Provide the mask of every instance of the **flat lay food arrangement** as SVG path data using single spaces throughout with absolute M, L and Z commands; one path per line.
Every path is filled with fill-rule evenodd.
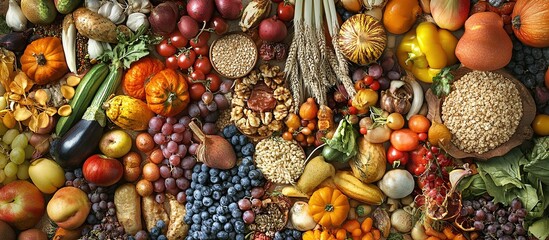
M 549 239 L 549 0 L 3 0 L 0 5 L 0 240 L 147 240 L 218 239 L 277 240 L 367 240 L 390 239 L 434 240 Z

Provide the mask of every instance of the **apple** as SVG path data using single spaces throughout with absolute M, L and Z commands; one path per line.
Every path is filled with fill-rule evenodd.
M 28 181 L 17 180 L 3 186 L 0 190 L 0 220 L 4 221 L 20 230 L 25 230 L 30 228 L 37 224 L 40 220 L 45 211 L 45 201 L 43 195 L 37 187 Z
M 58 188 L 62 187 L 65 183 L 65 173 L 63 169 L 53 160 L 45 158 L 40 158 L 32 162 L 29 168 L 29 175 L 32 181 L 37 188 L 42 192 L 47 194 L 51 194 L 55 192 Z
M 119 158 L 127 154 L 131 150 L 132 144 L 132 139 L 129 134 L 122 130 L 113 130 L 104 134 L 101 138 L 99 144 L 99 148 L 102 153 L 108 157 L 113 158 Z
M 20 240 L 48 240 L 47 234 L 39 229 L 29 229 L 20 233 L 17 239 Z
M 84 178 L 89 182 L 93 183 L 99 186 L 105 187 L 110 186 L 118 182 L 123 176 L 124 168 L 122 164 L 119 160 L 105 156 L 105 155 L 96 154 L 87 158 L 84 163 L 82 169 Z
M 55 222 L 59 227 L 71 230 L 80 227 L 86 220 L 91 208 L 91 204 L 86 193 L 78 188 L 72 187 L 63 187 L 56 192 L 48 203 L 47 208 L 47 213 L 51 220 Z
M 11 226 L 10 226 L 5 222 L 0 220 L 0 236 L 2 236 L 2 239 L 7 240 L 14 240 L 16 239 L 16 235 L 15 232 Z

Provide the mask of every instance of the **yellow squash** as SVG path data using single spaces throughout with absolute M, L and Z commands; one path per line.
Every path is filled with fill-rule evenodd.
M 347 196 L 358 201 L 374 205 L 379 205 L 383 203 L 385 196 L 383 193 L 376 185 L 364 183 L 357 178 L 349 171 L 338 171 L 333 178 L 334 182 L 338 189 L 342 192 Z
M 359 150 L 357 155 L 349 161 L 350 166 L 352 170 L 354 176 L 360 180 L 365 183 L 370 183 L 375 182 L 381 179 L 385 173 L 386 167 L 386 158 L 385 149 L 382 144 L 371 143 L 364 138 L 365 137 L 360 137 L 358 141 Z
M 127 129 L 131 130 L 138 131 L 146 130 L 148 127 L 148 123 L 151 118 L 154 117 L 154 113 L 148 107 L 146 103 L 141 100 L 129 96 L 123 95 L 118 95 L 107 101 L 103 106 L 106 111 L 107 117 L 115 124 L 123 129 Z

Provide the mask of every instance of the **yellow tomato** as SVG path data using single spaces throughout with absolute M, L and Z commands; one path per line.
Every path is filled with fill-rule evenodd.
M 548 136 L 549 134 L 549 115 L 543 114 L 538 114 L 535 118 L 532 124 L 533 129 L 536 134 L 542 136 Z
M 393 130 L 397 130 L 402 128 L 403 127 L 405 123 L 404 118 L 400 113 L 395 112 L 390 114 L 387 117 L 387 126 Z
M 362 2 L 359 0 L 343 0 L 340 2 L 342 2 L 344 9 L 350 12 L 354 13 L 358 13 L 362 8 Z

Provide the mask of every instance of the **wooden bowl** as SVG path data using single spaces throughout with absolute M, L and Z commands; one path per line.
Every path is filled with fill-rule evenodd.
M 512 149 L 533 136 L 533 130 L 530 124 L 533 122 L 536 112 L 536 108 L 534 100 L 529 91 L 520 81 L 515 78 L 504 69 L 499 69 L 491 72 L 500 74 L 511 81 L 517 88 L 522 104 L 523 115 L 515 132 L 508 141 L 493 149 L 481 154 L 475 153 L 467 153 L 461 150 L 451 142 L 445 147 L 446 152 L 455 158 L 467 158 L 471 157 L 481 160 L 487 160 L 491 158 L 504 155 Z M 443 124 L 441 115 L 443 99 L 439 98 L 429 89 L 426 93 L 426 99 L 428 106 L 428 118 Z M 464 67 L 462 67 L 452 72 L 456 81 L 466 74 L 474 70 Z
M 254 40 L 248 35 L 244 33 L 240 32 L 230 32 L 226 34 L 219 38 L 214 40 L 211 45 L 209 51 L 209 58 L 211 62 L 212 66 L 218 74 L 225 78 L 230 79 L 236 79 L 241 78 L 249 74 L 254 68 L 258 61 L 259 53 L 259 52 L 256 45 Z M 220 71 L 220 70 L 217 65 L 219 63 L 216 63 L 213 59 L 213 50 L 217 43 L 224 38 L 225 38 L 232 35 L 239 35 L 244 36 L 247 41 L 254 46 L 254 59 L 253 64 L 251 64 L 247 70 L 243 74 L 236 76 L 229 76 L 226 72 Z M 239 62 L 238 62 L 236 58 L 234 58 L 231 64 L 238 65 L 243 64 Z M 235 48 L 239 46 L 237 46 L 232 47 Z M 242 50 L 244 49 L 240 49 L 238 50 Z

